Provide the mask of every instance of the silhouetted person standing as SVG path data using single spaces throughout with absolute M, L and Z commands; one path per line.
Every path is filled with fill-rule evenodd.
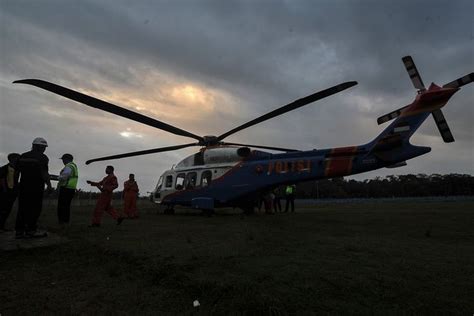
M 5 165 L 0 168 L 0 231 L 6 231 L 5 224 L 11 212 L 11 210 L 18 195 L 18 185 L 19 173 L 17 169 L 17 165 L 20 155 L 21 154 L 16 153 L 12 153 L 8 155 L 8 159 L 9 163 Z
M 59 224 L 68 224 L 70 220 L 70 206 L 76 190 L 78 179 L 78 169 L 76 165 L 73 161 L 73 156 L 67 153 L 62 155 L 61 159 L 65 167 L 62 169 L 58 178 L 58 187 L 59 191 L 57 212 Z
M 19 194 L 19 204 L 15 227 L 16 233 L 16 238 L 25 238 L 46 237 L 48 233 L 37 230 L 37 221 L 41 213 L 42 209 L 44 187 L 46 183 L 48 194 L 52 191 L 48 170 L 49 159 L 44 153 L 48 145 L 45 139 L 39 137 L 34 139 L 31 151 L 24 153 L 19 157 L 18 168 L 20 173 Z
M 116 177 L 114 174 L 114 170 L 113 166 L 107 166 L 105 172 L 108 175 L 99 182 L 87 181 L 87 183 L 98 188 L 101 192 L 96 203 L 96 206 L 94 210 L 92 222 L 91 227 L 100 227 L 103 212 L 105 211 L 111 215 L 117 222 L 117 225 L 121 224 L 123 218 L 119 216 L 117 212 L 111 204 L 112 199 L 113 195 L 113 191 L 118 187 L 118 182 Z
M 294 212 L 294 204 L 296 189 L 296 185 L 292 184 L 287 186 L 285 191 L 286 197 L 286 201 L 285 212 L 288 212 L 289 206 L 290 204 L 291 206 L 291 212 Z
M 136 180 L 135 182 L 134 174 L 129 174 L 129 180 L 125 181 L 124 184 L 123 196 L 124 204 L 124 212 L 127 217 L 131 219 L 138 218 L 137 206 L 136 204 L 139 190 Z
M 280 212 L 282 211 L 281 200 L 282 196 L 280 187 L 276 187 L 273 191 L 274 197 L 273 206 L 275 214 L 276 212 Z

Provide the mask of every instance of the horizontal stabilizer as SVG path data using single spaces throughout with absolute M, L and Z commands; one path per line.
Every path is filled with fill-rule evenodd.
M 403 109 L 404 109 L 409 106 L 408 105 L 389 113 L 382 116 L 377 119 L 377 122 L 379 125 L 394 119 L 400 115 Z
M 451 82 L 444 85 L 443 88 L 458 88 L 470 83 L 474 81 L 474 73 L 471 73 L 466 75 Z
M 441 110 L 440 111 L 439 109 L 432 112 L 433 117 L 440 133 L 444 141 L 444 142 L 449 143 L 454 142 L 454 138 L 447 123 L 443 114 Z
M 412 58 L 411 56 L 406 56 L 402 58 L 402 60 L 411 80 L 415 88 L 419 90 L 425 90 L 425 87 Z
M 406 161 L 404 161 L 391 165 L 385 167 L 387 168 L 391 168 L 389 169 L 396 168 L 402 167 L 407 165 Z

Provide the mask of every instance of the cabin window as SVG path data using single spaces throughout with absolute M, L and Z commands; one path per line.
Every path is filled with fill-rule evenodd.
M 172 187 L 173 180 L 173 176 L 172 175 L 168 175 L 167 177 L 166 175 L 165 182 L 165 187 L 169 188 Z
M 177 175 L 176 180 L 175 188 L 178 190 L 182 190 L 184 186 L 185 174 L 183 173 L 181 173 Z
M 208 186 L 210 184 L 212 177 L 212 172 L 209 170 L 205 170 L 207 171 L 203 171 L 201 177 L 201 186 L 204 187 Z
M 185 180 L 184 185 L 186 189 L 193 189 L 196 185 L 197 173 L 195 172 L 190 172 L 186 174 L 186 176 Z

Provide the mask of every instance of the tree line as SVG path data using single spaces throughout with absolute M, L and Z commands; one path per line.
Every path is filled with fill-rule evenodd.
M 445 174 L 447 175 L 435 174 L 430 175 L 422 174 L 410 174 L 406 175 L 393 175 L 360 181 L 354 180 L 347 180 L 343 178 L 337 178 L 306 182 L 297 184 L 297 198 L 375 198 L 398 197 L 450 196 L 467 196 L 474 195 L 474 177 L 467 174 Z

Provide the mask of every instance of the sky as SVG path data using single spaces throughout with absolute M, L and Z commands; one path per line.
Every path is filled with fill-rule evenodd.
M 46 0 L 0 0 L 0 164 L 6 163 L 8 152 L 28 152 L 35 137 L 44 137 L 49 143 L 46 154 L 50 159 L 50 173 L 57 174 L 63 166 L 59 158 L 63 153 L 73 153 L 80 172 L 79 188 L 90 190 L 85 181 L 102 179 L 106 165 L 113 164 L 120 182 L 125 181 L 129 173 L 135 173 L 142 194 L 152 190 L 162 172 L 194 152 L 197 147 L 177 151 L 85 165 L 85 160 L 114 154 L 194 142 L 189 138 L 175 135 L 74 102 L 32 86 L 12 84 L 14 80 L 29 78 L 41 79 L 68 87 L 157 119 L 199 135 L 219 135 L 256 117 L 302 97 L 346 81 L 358 80 L 358 85 L 345 91 L 230 136 L 226 141 L 302 149 L 339 147 L 367 143 L 384 129 L 376 123 L 377 117 L 413 102 L 416 92 L 401 61 L 404 55 L 412 55 L 426 87 L 432 82 L 442 85 L 474 70 L 474 1 L 335 1 L 301 0 L 211 1 L 128 1 L 106 0 L 82 1 Z M 443 142 L 432 119 L 428 119 L 411 140 L 413 144 L 433 147 L 429 154 L 410 160 L 405 168 L 382 169 L 355 176 L 358 180 L 391 174 L 474 173 L 474 83 L 463 87 L 443 110 L 457 142 L 449 144 Z

